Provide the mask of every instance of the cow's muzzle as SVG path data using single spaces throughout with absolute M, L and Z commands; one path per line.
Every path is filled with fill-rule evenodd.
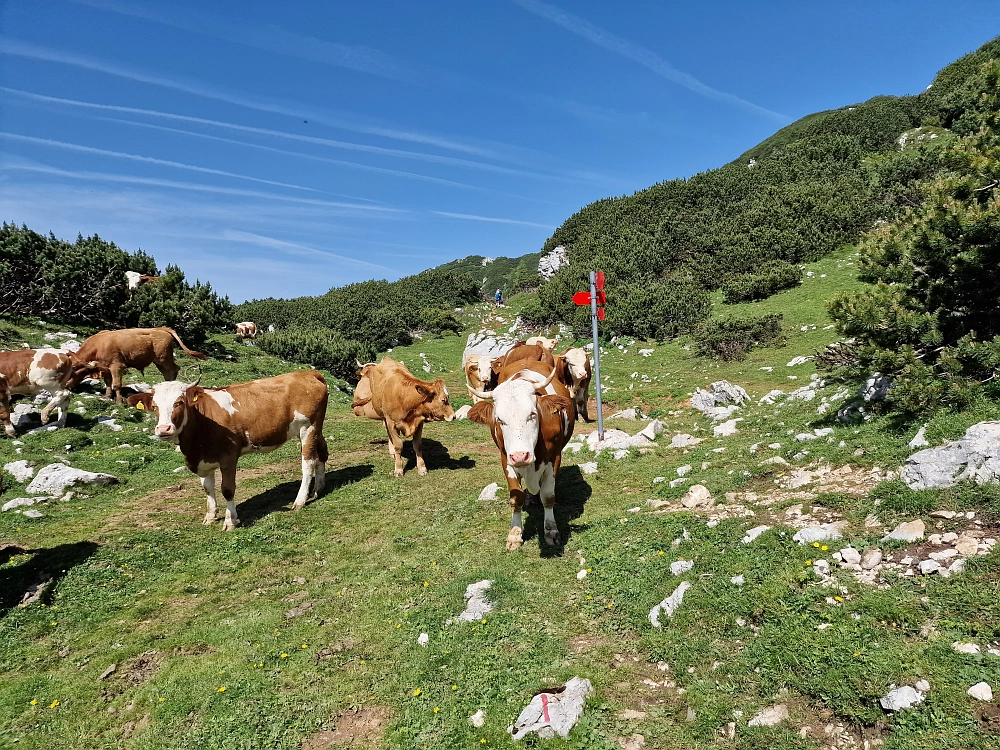
M 508 455 L 508 463 L 516 467 L 523 467 L 532 464 L 532 455 L 528 452 L 516 452 Z
M 170 439 L 176 437 L 176 431 L 172 425 L 157 425 L 154 430 L 154 437 L 161 439 Z

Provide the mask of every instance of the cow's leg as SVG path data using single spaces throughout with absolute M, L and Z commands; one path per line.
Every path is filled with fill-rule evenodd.
M 555 493 L 555 468 L 552 464 L 543 466 L 540 481 L 540 496 L 544 511 L 544 518 L 543 525 L 545 542 L 550 545 L 558 545 L 560 540 L 557 526 L 554 515 Z
M 50 402 L 45 406 L 41 412 L 41 423 L 44 425 L 48 423 L 52 409 L 56 408 L 58 415 L 56 425 L 60 427 L 65 426 L 66 416 L 66 405 L 71 395 L 70 390 L 59 390 L 55 394 Z
M 419 477 L 427 475 L 427 468 L 422 453 L 422 432 L 423 424 L 422 420 L 417 426 L 413 434 L 412 443 L 416 458 L 416 463 Z
M 9 409 L 10 405 L 7 399 L 0 398 L 0 421 L 4 426 L 4 430 L 7 436 L 12 438 L 17 435 L 10 419 Z
M 307 460 L 310 464 L 312 477 L 313 478 L 312 495 L 318 498 L 325 485 L 325 464 L 329 457 L 328 447 L 322 432 L 322 421 L 317 424 L 310 425 L 303 431 L 301 439 L 302 443 L 302 459 L 304 468 Z
M 588 400 L 585 393 L 577 398 L 577 411 L 582 417 L 585 422 L 590 422 Z
M 109 399 L 112 398 L 113 392 L 113 377 L 110 370 L 104 370 L 101 374 L 106 386 L 105 394 L 105 398 Z
M 215 472 L 213 469 L 209 474 L 200 476 L 201 482 L 207 498 L 207 512 L 204 518 L 203 523 L 207 525 L 213 523 L 216 518 L 217 508 L 216 493 Z
M 515 550 L 521 547 L 523 543 L 523 530 L 522 511 L 525 499 L 525 494 L 513 470 L 507 468 L 507 478 L 510 495 L 510 504 L 512 511 L 511 527 L 506 542 L 506 549 Z
M 114 393 L 116 404 L 122 404 L 123 400 L 121 391 L 123 383 L 123 374 L 126 368 L 122 365 L 116 364 L 111 364 L 111 372 L 112 382 L 111 386 Z
M 300 429 L 302 477 L 300 487 L 293 505 L 293 510 L 298 510 L 302 508 L 310 495 L 310 486 L 313 478 L 317 476 L 317 485 L 322 481 L 318 479 L 318 467 L 322 467 L 322 463 L 318 460 L 317 451 L 317 446 L 314 444 L 316 429 L 312 424 L 308 424 Z
M 222 490 L 226 505 L 225 519 L 223 525 L 223 531 L 231 531 L 240 523 L 237 515 L 235 501 L 234 502 L 236 481 L 236 462 L 229 466 L 223 465 L 219 467 L 222 478 Z
M 398 433 L 393 422 L 389 418 L 385 418 L 385 424 L 389 439 L 389 448 L 390 454 L 394 459 L 395 464 L 394 471 L 394 476 L 399 477 L 403 477 L 403 467 L 402 450 L 403 442 Z

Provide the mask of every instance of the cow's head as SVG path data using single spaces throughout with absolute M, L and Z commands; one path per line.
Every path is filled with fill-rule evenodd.
M 177 381 L 168 381 L 157 385 L 150 392 L 135 394 L 127 399 L 130 406 L 142 410 L 152 411 L 157 416 L 157 423 L 153 433 L 155 439 L 170 442 L 176 442 L 180 434 L 189 421 L 189 412 L 204 390 L 195 384 L 188 384 Z
M 465 371 L 467 381 L 476 389 L 481 391 L 489 390 L 496 384 L 492 382 L 494 376 L 493 367 L 494 359 L 486 355 L 472 355 L 466 360 Z M 473 396 L 474 400 L 479 401 L 478 397 Z
M 527 466 L 535 462 L 535 448 L 538 442 L 544 408 L 557 410 L 566 406 L 567 400 L 564 396 L 546 395 L 546 389 L 556 374 L 554 369 L 547 377 L 526 369 L 520 374 L 524 377 L 514 377 L 500 384 L 492 391 L 475 393 L 482 401 L 473 406 L 468 415 L 469 419 L 490 426 L 500 432 L 508 465 L 519 467 Z
M 426 421 L 452 421 L 456 415 L 450 403 L 449 393 L 442 379 L 429 383 L 420 381 L 414 386 L 423 399 L 423 403 L 419 412 Z

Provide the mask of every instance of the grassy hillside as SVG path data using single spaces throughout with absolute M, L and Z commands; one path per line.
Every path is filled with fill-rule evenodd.
M 742 363 L 713 362 L 695 357 L 685 339 L 661 345 L 621 340 L 604 348 L 608 413 L 633 405 L 660 416 L 667 430 L 650 452 L 598 457 L 596 475 L 580 471 L 591 452 L 567 453 L 557 484 L 556 515 L 564 545 L 552 550 L 539 542 L 540 510 L 528 510 L 524 548 L 512 554 L 503 549 L 510 516 L 505 497 L 480 501 L 480 489 L 503 478 L 487 429 L 467 421 L 428 425 L 424 443 L 430 475 L 418 478 L 410 451 L 406 476 L 395 480 L 381 424 L 352 416 L 346 391 L 333 390 L 326 427 L 331 453 L 326 494 L 297 513 L 288 512 L 298 484 L 297 446 L 241 460 L 237 494 L 243 526 L 230 535 L 202 525 L 203 491 L 172 448 L 148 440 L 149 418 L 80 393 L 66 429 L 1 441 L 6 456 L 114 473 L 122 483 L 43 505 L 41 519 L 0 513 L 0 743 L 13 747 L 264 748 L 315 748 L 360 736 L 371 748 L 509 747 L 507 727 L 535 692 L 579 674 L 595 684 L 582 721 L 568 737 L 526 746 L 616 749 L 639 733 L 652 748 L 815 748 L 853 743 L 880 739 L 890 748 L 996 747 L 994 714 L 964 694 L 975 681 L 1000 682 L 1000 659 L 984 653 L 1000 639 L 997 553 L 972 559 L 962 575 L 906 578 L 888 570 L 874 587 L 837 568 L 825 583 L 806 564 L 850 543 L 863 550 L 899 521 L 921 517 L 934 531 L 964 530 L 972 521 L 930 518 L 933 509 L 971 510 L 987 533 L 996 535 L 1000 492 L 989 486 L 919 494 L 884 476 L 906 456 L 914 427 L 879 418 L 848 428 L 817 412 L 818 402 L 843 390 L 831 382 L 814 401 L 745 408 L 736 436 L 713 438 L 712 423 L 687 406 L 694 388 L 724 377 L 745 387 L 755 401 L 772 389 L 790 390 L 810 381 L 812 365 L 785 366 L 834 339 L 820 301 L 854 285 L 856 256 L 845 249 L 808 266 L 802 286 L 740 309 L 783 314 L 789 337 L 783 347 L 756 350 Z M 417 374 L 444 378 L 456 404 L 466 403 L 459 364 L 464 337 L 446 336 L 392 349 Z M 220 335 L 202 382 L 220 384 L 293 370 L 295 366 Z M 847 521 L 844 540 L 825 550 L 793 543 L 798 504 L 810 519 Z M 969 423 L 1000 416 L 997 405 L 985 402 L 963 413 L 938 413 L 927 422 L 930 442 L 958 436 Z M 496 606 L 483 622 L 445 626 L 462 607 L 464 587 L 483 578 L 495 581 L 488 595 Z M 889 688 L 923 678 L 932 684 L 925 703 L 897 717 L 883 712 L 877 701 Z M 508 330 L 524 298 L 505 309 L 472 308 L 461 316 L 465 328 Z M 683 580 L 693 584 L 676 615 L 661 630 L 651 627 L 646 615 Z M 711 510 L 666 512 L 694 481 L 707 486 L 718 502 Z M 791 719 L 775 728 L 747 726 L 759 709 L 785 703 Z M 57 581 L 43 600 L 21 610 L 15 604 L 43 572 Z M 6 320 L 6 340 L 41 344 L 42 328 Z M 851 467 L 795 489 L 785 487 L 794 471 Z M 671 449 L 668 438 L 680 431 L 707 438 L 692 449 Z M 830 438 L 796 443 L 792 435 L 833 425 Z M 982 643 L 983 656 L 957 655 L 952 641 Z M 23 495 L 23 486 L 5 478 L 0 503 Z M 686 464 L 691 482 L 672 489 L 667 482 Z M 748 528 L 773 527 L 749 545 L 740 541 Z M 668 566 L 681 558 L 695 568 L 677 578 Z M 97 415 L 115 416 L 121 433 L 96 424 Z M 608 426 L 636 432 L 641 423 L 609 419 Z M 467 718 L 481 708 L 487 723 L 477 730 Z M 881 544 L 898 561 L 905 544 Z M 780 455 L 789 465 L 760 463 Z

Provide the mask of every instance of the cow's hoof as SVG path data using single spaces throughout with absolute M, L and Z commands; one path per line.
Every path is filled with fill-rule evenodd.
M 41 418 L 41 423 L 43 426 L 48 424 L 50 420 L 50 416 L 47 414 L 43 414 L 39 417 Z
M 554 546 L 560 544 L 560 536 L 557 528 L 553 527 L 546 527 L 544 531 L 544 537 L 546 544 Z
M 203 520 L 203 525 L 210 525 L 214 523 L 217 517 L 213 514 L 206 514 Z
M 8 437 L 12 438 L 16 437 L 16 432 L 12 427 L 10 428 L 5 428 L 5 433 Z
M 418 468 L 418 475 L 421 476 L 426 476 L 428 472 L 428 471 L 425 467 L 422 467 Z
M 506 549 L 511 551 L 519 549 L 523 543 L 521 529 L 517 528 L 512 528 L 508 535 L 506 542 Z
M 402 469 L 399 469 L 394 471 L 394 477 L 401 477 L 405 474 L 404 473 Z
M 224 522 L 222 528 L 223 531 L 227 532 L 235 530 L 236 526 L 241 525 L 238 519 L 234 522 L 227 519 Z

